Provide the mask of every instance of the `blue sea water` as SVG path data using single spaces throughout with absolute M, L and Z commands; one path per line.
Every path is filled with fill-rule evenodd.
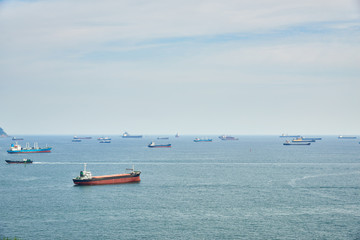
M 194 136 L 171 137 L 167 140 L 156 140 L 156 136 L 146 136 L 141 139 L 125 139 L 113 135 L 111 144 L 100 144 L 95 138 L 77 143 L 71 142 L 72 136 L 25 136 L 21 144 L 38 142 L 40 147 L 46 144 L 53 147 L 52 153 L 9 155 L 6 151 L 12 142 L 10 138 L 0 139 L 0 172 L 1 176 L 0 193 L 0 237 L 17 237 L 21 239 L 360 239 L 360 140 L 340 140 L 333 136 L 324 136 L 322 140 L 307 146 L 282 146 L 284 139 L 274 136 L 239 136 L 239 141 L 223 141 L 212 135 L 213 142 L 193 143 Z M 133 165 L 142 172 L 140 183 L 96 186 L 74 186 L 72 180 L 83 168 L 83 163 L 88 163 L 87 168 L 95 175 L 122 173 Z M 153 140 L 160 143 L 172 143 L 172 149 L 151 149 L 146 145 Z M 23 158 L 31 158 L 35 163 L 26 165 L 5 164 L 5 159 L 19 160 Z

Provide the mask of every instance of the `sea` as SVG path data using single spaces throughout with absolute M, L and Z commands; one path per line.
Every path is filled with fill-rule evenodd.
M 360 239 L 360 139 L 339 139 L 335 136 L 315 136 L 323 139 L 308 146 L 283 146 L 284 139 L 277 136 L 238 136 L 238 141 L 224 141 L 215 136 L 169 136 L 169 140 L 158 140 L 156 136 L 145 136 L 140 139 L 125 139 L 118 135 L 113 135 L 111 143 L 99 143 L 96 136 L 81 142 L 72 142 L 72 136 L 24 136 L 24 141 L 17 141 L 21 145 L 37 142 L 40 147 L 53 146 L 52 153 L 8 154 L 7 150 L 14 141 L 9 138 L 0 138 L 0 238 L 37 239 L 261 239 Z M 141 171 L 141 183 L 93 186 L 75 186 L 72 181 L 84 167 L 85 162 L 93 176 L 121 173 L 132 167 Z M 30 157 L 34 164 L 7 164 L 4 160 L 19 160 Z M 147 148 L 151 141 L 161 144 L 172 143 L 172 148 Z M 194 142 L 195 137 L 212 137 L 212 142 Z

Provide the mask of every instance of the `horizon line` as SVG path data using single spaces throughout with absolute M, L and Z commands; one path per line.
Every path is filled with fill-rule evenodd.
M 98 136 L 102 135 L 117 136 L 123 137 L 121 133 L 111 133 L 97 134 L 93 133 L 85 134 L 87 133 L 81 134 L 59 134 L 55 133 L 43 134 L 36 134 L 32 133 L 30 134 L 13 134 L 6 136 L 0 137 L 1 138 L 15 137 L 15 135 L 20 136 Z M 282 136 L 281 134 L 230 134 L 222 133 L 224 134 L 214 133 L 205 133 L 207 134 L 199 133 L 192 133 L 188 134 L 179 134 L 179 136 L 185 136 L 204 135 L 213 136 L 218 135 L 222 136 L 220 135 L 252 136 Z M 312 133 L 308 134 L 288 134 L 283 136 L 301 136 L 311 135 L 316 136 L 314 135 L 321 136 L 353 136 L 360 135 L 360 134 L 336 134 L 332 133 L 320 134 L 315 134 Z M 174 136 L 177 134 L 162 134 L 152 133 L 150 134 L 133 134 L 131 135 L 151 136 L 155 135 L 162 136 Z

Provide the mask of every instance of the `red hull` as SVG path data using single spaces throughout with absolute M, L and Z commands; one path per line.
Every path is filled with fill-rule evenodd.
M 116 178 L 102 179 L 96 179 L 96 177 L 94 177 L 90 180 L 85 181 L 83 180 L 73 180 L 75 185 L 103 185 L 114 184 L 118 184 L 134 182 L 139 182 L 140 180 L 140 176 L 135 176 L 137 177 Z

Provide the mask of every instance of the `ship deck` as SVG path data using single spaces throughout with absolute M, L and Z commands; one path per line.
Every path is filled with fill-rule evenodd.
M 123 173 L 125 174 L 118 174 L 108 175 L 96 176 L 92 176 L 92 179 L 96 179 L 111 178 L 123 177 L 130 176 L 128 177 L 132 176 L 132 175 L 128 173 Z

